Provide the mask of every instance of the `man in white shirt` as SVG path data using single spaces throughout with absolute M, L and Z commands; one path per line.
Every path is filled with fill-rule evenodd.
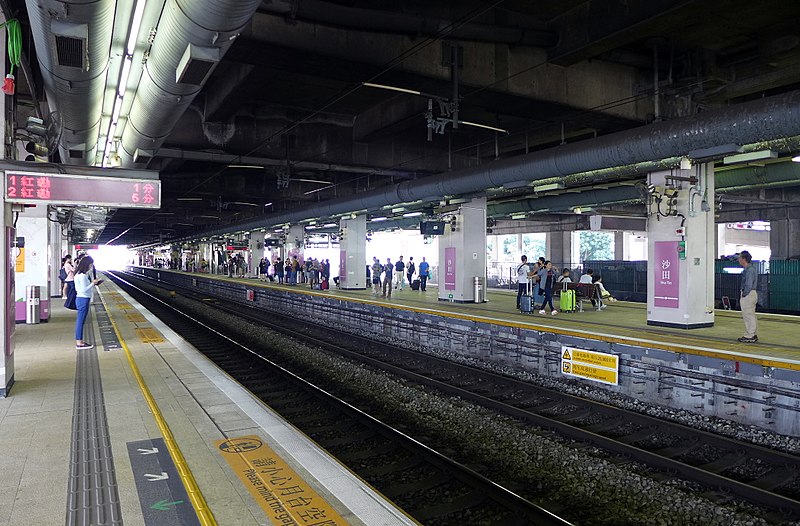
M 522 255 L 521 259 L 522 263 L 517 267 L 517 274 L 518 290 L 516 308 L 520 309 L 521 296 L 526 293 L 529 280 L 529 276 L 531 269 L 527 262 L 527 255 Z
M 582 283 L 589 284 L 593 283 L 592 278 L 593 271 L 592 269 L 588 269 L 585 274 L 582 275 L 578 283 Z

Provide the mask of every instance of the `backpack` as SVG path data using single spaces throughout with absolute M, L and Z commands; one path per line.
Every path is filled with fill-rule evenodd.
M 408 264 L 407 273 L 410 274 L 414 274 L 416 270 L 415 265 L 413 262 Z
M 67 277 L 67 273 L 66 271 L 63 267 L 60 269 L 59 276 L 59 280 L 63 282 L 65 282 Z

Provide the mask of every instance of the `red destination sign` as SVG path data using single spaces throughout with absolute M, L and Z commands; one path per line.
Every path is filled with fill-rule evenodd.
M 160 180 L 139 179 L 51 174 L 5 171 L 5 190 L 4 197 L 7 202 L 24 203 L 34 203 L 79 204 L 87 205 L 110 206 L 121 208 L 160 208 Z

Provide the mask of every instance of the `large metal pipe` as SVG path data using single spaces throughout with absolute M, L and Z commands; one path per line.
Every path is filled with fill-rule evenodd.
M 98 141 L 106 76 L 109 63 L 109 50 L 111 43 L 115 5 L 114 0 L 63 0 L 58 2 L 43 0 L 25 0 L 37 56 L 42 72 L 43 82 L 50 109 L 60 113 L 63 130 L 59 145 L 62 163 L 82 165 L 93 162 Z
M 509 183 L 524 180 L 535 181 L 621 166 L 629 166 L 656 160 L 685 155 L 690 151 L 727 144 L 747 144 L 796 136 L 800 125 L 800 90 L 704 113 L 692 117 L 657 123 L 602 137 L 556 147 L 467 169 L 386 186 L 370 192 L 331 200 L 289 212 L 271 214 L 230 228 L 252 229 L 317 217 L 328 217 L 354 211 L 367 211 L 389 206 L 420 201 L 434 202 L 449 196 L 469 195 Z
M 348 7 L 320 0 L 264 0 L 259 11 L 327 25 L 370 31 L 412 35 L 437 36 L 449 30 L 456 23 L 452 20 L 371 9 Z M 541 47 L 552 47 L 558 42 L 558 33 L 541 28 L 522 28 L 482 24 L 472 22 L 455 26 L 448 37 L 456 39 Z
M 202 81 L 179 82 L 176 77 L 181 61 L 189 46 L 214 50 L 217 61 L 221 59 L 253 15 L 261 0 L 167 0 L 149 56 L 123 134 L 119 153 L 123 166 L 133 166 L 137 150 L 152 152 L 158 149 L 186 109 L 203 87 L 203 83 L 217 65 L 212 65 Z

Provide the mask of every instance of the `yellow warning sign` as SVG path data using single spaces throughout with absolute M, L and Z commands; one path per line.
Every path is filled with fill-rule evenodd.
M 315 524 L 328 526 L 347 525 L 348 523 L 281 458 L 257 436 L 252 435 L 217 441 L 216 445 L 225 459 L 269 518 L 271 524 L 275 526 L 295 526 Z
M 579 377 L 614 385 L 618 385 L 619 356 L 614 354 L 592 351 L 570 347 L 562 346 L 562 373 L 566 375 Z
M 161 343 L 165 341 L 159 332 L 153 328 L 149 327 L 143 328 L 137 328 L 135 329 L 137 336 L 141 339 L 143 343 Z

